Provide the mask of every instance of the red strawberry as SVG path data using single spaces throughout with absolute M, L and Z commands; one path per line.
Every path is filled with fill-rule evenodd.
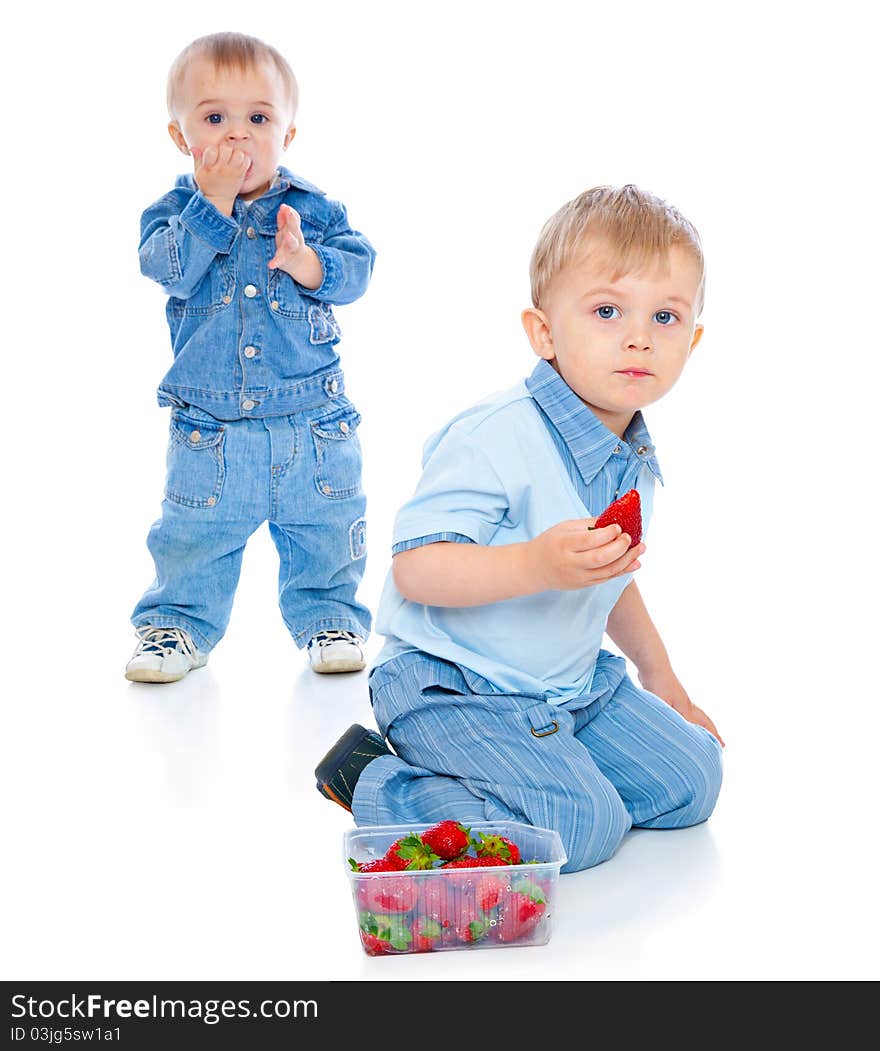
M 377 872 L 400 871 L 405 867 L 405 863 L 398 859 L 385 857 L 381 857 L 368 862 L 359 863 L 349 857 L 349 863 L 354 870 L 361 872 Z
M 433 863 L 438 860 L 438 856 L 415 834 L 411 834 L 394 841 L 385 853 L 386 860 L 402 863 L 398 867 L 408 869 L 428 869 L 433 867 Z
M 363 946 L 368 955 L 379 955 L 386 954 L 393 951 L 390 942 L 361 930 L 360 935 Z
M 515 865 L 520 863 L 521 859 L 519 847 L 509 839 L 500 835 L 490 835 L 483 833 L 479 833 L 480 841 L 477 845 L 476 850 L 479 857 L 491 857 L 495 859 L 495 864 Z
M 498 876 L 487 875 L 480 878 L 476 888 L 476 901 L 479 907 L 486 913 L 491 912 L 500 902 L 507 885 L 505 880 Z
M 442 935 L 443 929 L 437 920 L 422 916 L 413 924 L 413 942 L 412 951 L 417 952 L 432 951 L 435 943 Z
M 446 820 L 432 826 L 421 833 L 421 841 L 436 855 L 442 859 L 448 860 L 456 858 L 465 852 L 470 845 L 470 829 L 452 820 Z
M 546 910 L 546 904 L 542 901 L 538 901 L 524 894 L 512 893 L 505 901 L 500 917 L 498 927 L 498 940 L 507 943 L 523 939 L 532 933 L 538 925 Z
M 533 933 L 546 911 L 546 902 L 541 888 L 534 881 L 527 879 L 519 879 L 512 883 L 510 893 L 503 898 L 496 931 L 498 940 L 507 943 L 522 939 Z
M 456 911 L 458 894 L 457 889 L 448 877 L 428 877 L 422 881 L 421 893 L 416 913 L 422 921 L 435 921 L 440 929 L 441 944 L 445 946 L 455 943 L 454 919 Z
M 459 900 L 456 912 L 454 929 L 457 938 L 460 942 L 469 943 L 475 942 L 487 935 L 490 929 L 490 923 L 473 900 L 463 898 Z
M 401 952 L 409 951 L 409 946 L 413 939 L 410 929 L 400 916 L 377 914 L 367 911 L 360 914 L 360 935 L 363 946 L 369 955 L 379 955 L 396 951 Z
M 628 534 L 631 539 L 630 548 L 641 542 L 642 536 L 642 525 L 640 495 L 636 489 L 631 490 L 608 506 L 600 515 L 591 529 L 601 528 L 615 523 L 620 525 L 624 533 Z
M 481 856 L 466 855 L 444 863 L 441 867 L 445 869 L 475 868 L 510 864 L 510 862 L 506 861 L 495 855 L 485 855 Z
M 402 875 L 377 875 L 373 877 L 356 881 L 356 897 L 360 906 L 368 911 L 378 913 L 408 913 L 415 905 L 419 892 L 413 877 Z

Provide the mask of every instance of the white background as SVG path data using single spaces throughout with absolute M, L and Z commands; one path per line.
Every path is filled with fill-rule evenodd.
M 874 398 L 878 376 L 876 78 L 863 3 L 457 3 L 185 4 L 154 0 L 138 16 L 89 0 L 75 5 L 26 5 L 7 37 L 3 182 L 5 319 L 3 768 L 5 821 L 3 977 L 21 979 L 876 979 L 876 573 L 873 538 L 878 439 Z M 371 551 L 362 596 L 374 610 L 387 568 L 392 517 L 417 481 L 422 441 L 457 410 L 530 372 L 534 361 L 518 319 L 528 300 L 528 257 L 542 222 L 562 203 L 593 184 L 634 182 L 676 203 L 700 229 L 708 260 L 706 335 L 675 391 L 646 414 L 665 474 L 639 582 L 682 680 L 727 738 L 725 788 L 709 823 L 680 833 L 633 833 L 610 863 L 561 878 L 552 941 L 540 948 L 369 960 L 360 950 L 341 853 L 349 816 L 316 794 L 312 768 L 350 722 L 371 723 L 365 673 L 326 680 L 311 674 L 283 628 L 276 606 L 276 557 L 265 528 L 249 544 L 230 628 L 207 668 L 174 687 L 131 686 L 121 675 L 135 640 L 127 617 L 153 573 L 144 539 L 161 501 L 167 420 L 153 393 L 171 358 L 161 291 L 138 274 L 139 214 L 185 169 L 165 130 L 165 71 L 192 37 L 226 28 L 267 38 L 289 57 L 302 85 L 298 135 L 285 162 L 340 199 L 380 253 L 368 295 L 338 312 L 349 392 L 361 411 Z

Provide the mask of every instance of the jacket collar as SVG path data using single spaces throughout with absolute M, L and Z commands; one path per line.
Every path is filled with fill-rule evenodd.
M 646 463 L 661 485 L 663 481 L 655 450 L 641 412 L 636 412 L 622 439 L 605 426 L 571 389 L 547 361 L 540 360 L 526 382 L 527 388 L 549 422 L 556 430 L 571 454 L 585 484 L 589 485 L 612 456 L 636 455 Z
M 279 193 L 285 192 L 291 188 L 324 195 L 324 191 L 314 184 L 292 172 L 288 169 L 280 166 L 277 170 L 273 182 L 267 190 L 261 197 L 256 199 L 262 201 Z M 175 186 L 187 188 L 195 192 L 199 189 L 191 172 L 177 176 Z

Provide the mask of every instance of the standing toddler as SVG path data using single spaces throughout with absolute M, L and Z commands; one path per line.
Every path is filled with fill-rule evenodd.
M 360 298 L 368 285 L 376 253 L 368 240 L 350 226 L 344 206 L 278 163 L 296 132 L 297 82 L 289 65 L 276 48 L 235 32 L 197 38 L 174 61 L 168 79 L 169 134 L 180 151 L 193 159 L 194 171 L 144 212 L 141 223 L 140 270 L 164 288 L 174 359 L 157 392 L 160 405 L 172 407 L 162 515 L 147 537 L 157 574 L 131 616 L 139 639 L 125 676 L 137 682 L 171 682 L 202 666 L 226 630 L 247 539 L 266 521 L 280 557 L 279 600 L 282 616 L 298 647 L 308 647 L 311 666 L 317 672 L 354 672 L 364 667 L 362 645 L 371 628 L 370 612 L 355 598 L 365 564 L 365 499 L 361 486 L 360 416 L 348 397 L 336 347 L 341 334 L 331 306 Z

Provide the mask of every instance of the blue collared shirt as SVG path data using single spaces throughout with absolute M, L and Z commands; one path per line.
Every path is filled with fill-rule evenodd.
M 528 380 L 463 412 L 425 444 L 422 477 L 412 498 L 399 512 L 394 527 L 393 553 L 444 539 L 498 546 L 532 539 L 561 521 L 596 516 L 618 495 L 634 487 L 640 492 L 644 529 L 651 517 L 655 479 L 662 481 L 651 439 L 640 413 L 635 415 L 623 438 L 618 438 L 590 411 L 548 363 L 541 360 Z M 388 574 L 377 614 L 377 631 L 387 637 L 377 663 L 416 649 L 453 662 L 478 685 L 488 681 L 498 692 L 525 693 L 559 704 L 588 692 L 608 617 L 632 575 L 576 591 L 550 591 L 466 609 L 425 606 L 403 599 Z
M 142 273 L 159 283 L 168 295 L 166 310 L 174 355 L 174 362 L 158 388 L 160 405 L 192 404 L 222 420 L 290 414 L 343 394 L 344 380 L 336 349 L 341 333 L 331 305 L 351 303 L 366 291 L 376 254 L 366 237 L 350 226 L 344 206 L 283 167 L 271 187 L 249 205 L 237 198 L 232 216 L 226 216 L 204 197 L 191 175 L 179 176 L 175 188 L 143 212 L 139 253 Z M 278 209 L 285 202 L 300 214 L 304 239 L 320 258 L 324 277 L 318 289 L 307 289 L 282 270 L 267 268 L 274 253 Z

